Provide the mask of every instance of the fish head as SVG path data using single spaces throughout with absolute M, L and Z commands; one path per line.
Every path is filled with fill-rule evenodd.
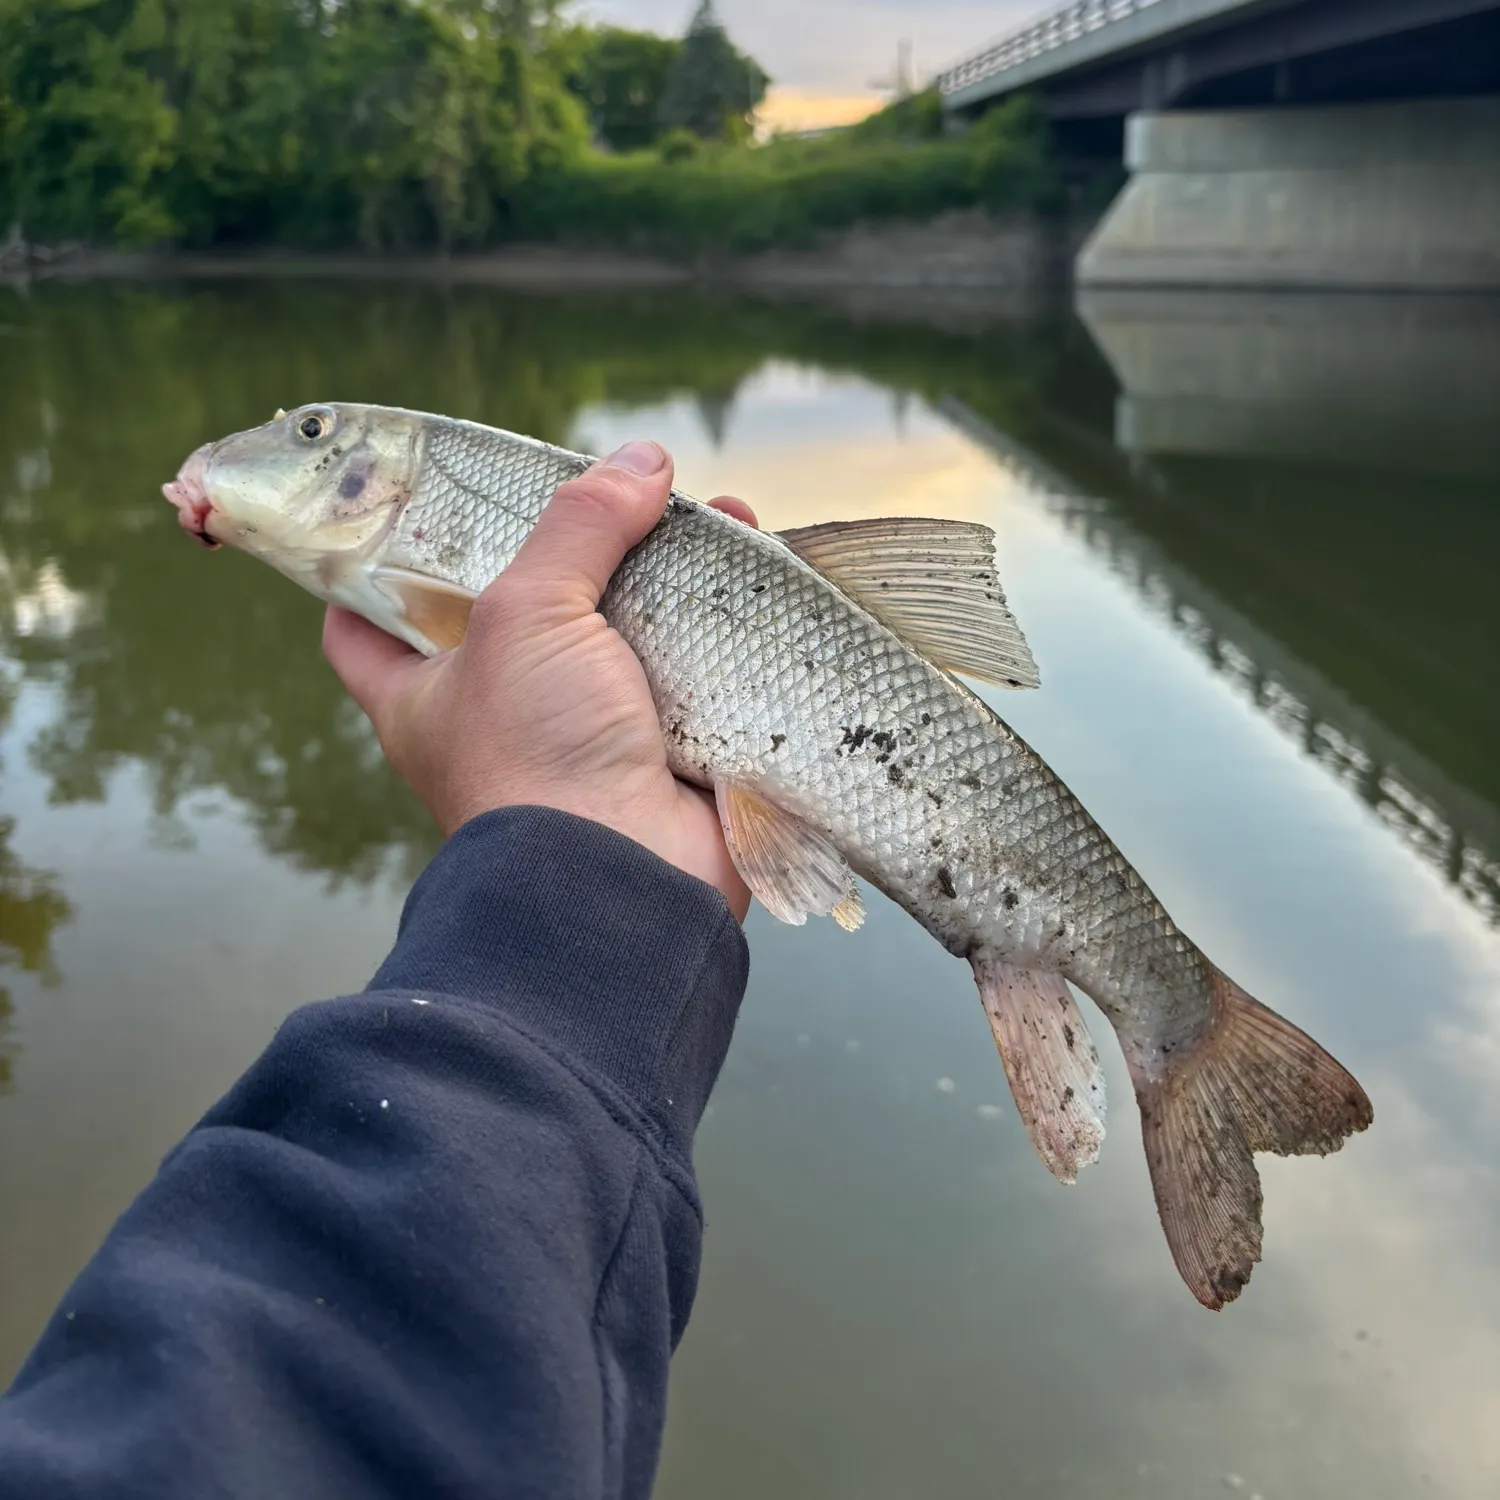
M 268 423 L 203 446 L 187 458 L 176 479 L 162 488 L 184 528 L 210 549 L 226 544 L 261 558 L 315 593 L 327 597 L 341 572 L 366 560 L 390 532 L 411 495 L 418 464 L 422 426 L 418 417 L 390 409 L 348 404 L 318 404 L 279 413 Z

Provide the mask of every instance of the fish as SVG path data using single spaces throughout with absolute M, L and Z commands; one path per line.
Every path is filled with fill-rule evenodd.
M 1039 671 L 996 572 L 994 532 L 973 523 L 915 517 L 852 520 L 765 533 L 674 490 L 658 526 L 622 561 L 598 608 L 643 664 L 674 774 L 715 797 L 727 846 L 750 891 L 773 917 L 796 926 L 826 915 L 853 931 L 865 918 L 857 876 L 890 897 L 971 970 L 1022 1121 L 1041 1160 L 1065 1184 L 1099 1156 L 1106 1121 L 1105 1074 L 1073 988 L 1088 996 L 1113 1027 L 1132 1081 L 1158 1216 L 1179 1275 L 1202 1306 L 1217 1310 L 1237 1298 L 1262 1254 L 1262 1192 L 1254 1154 L 1328 1154 L 1373 1122 L 1371 1101 L 1353 1076 L 1305 1032 L 1255 1000 L 1195 945 L 1058 775 L 964 679 L 1012 691 L 1037 688 Z M 308 404 L 195 450 L 164 490 L 185 530 L 210 548 L 228 544 L 261 559 L 316 596 L 355 612 L 430 657 L 460 644 L 474 599 L 508 566 L 554 491 L 592 465 L 591 457 L 470 421 L 374 404 Z

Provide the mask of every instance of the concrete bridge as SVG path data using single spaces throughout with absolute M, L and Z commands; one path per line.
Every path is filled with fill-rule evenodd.
M 1042 98 L 1066 147 L 1080 153 L 1122 152 L 1132 179 L 1079 256 L 1078 278 L 1085 285 L 1314 286 L 1451 290 L 1500 289 L 1500 0 L 1074 0 L 938 75 L 949 113 L 969 118 L 1021 90 Z

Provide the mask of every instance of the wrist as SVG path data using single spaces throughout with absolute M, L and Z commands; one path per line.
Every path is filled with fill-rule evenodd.
M 485 812 L 460 826 L 418 881 L 403 912 L 400 937 L 370 989 L 449 994 L 489 1006 L 627 1094 L 684 1156 L 725 1056 L 748 973 L 748 954 L 738 923 L 719 891 L 603 825 L 548 806 L 508 806 Z

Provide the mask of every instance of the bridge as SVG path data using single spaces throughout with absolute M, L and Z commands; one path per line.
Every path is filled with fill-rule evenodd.
M 937 75 L 949 114 L 962 121 L 1023 90 L 1041 98 L 1066 148 L 1083 153 L 1122 150 L 1132 180 L 1078 258 L 1079 282 L 1098 285 L 1343 286 L 1470 291 L 1500 286 L 1500 0 L 1073 0 Z

